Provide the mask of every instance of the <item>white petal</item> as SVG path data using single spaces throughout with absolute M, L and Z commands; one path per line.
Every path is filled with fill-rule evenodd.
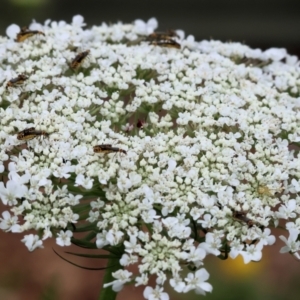
M 267 57 L 275 61 L 279 61 L 284 58 L 287 54 L 287 53 L 286 49 L 282 48 L 269 48 L 271 49 L 267 49 L 264 53 Z
M 18 32 L 19 34 L 20 30 L 20 27 L 16 24 L 11 24 L 11 25 L 7 27 L 6 32 L 7 36 L 11 39 L 15 39 Z
M 175 169 L 176 165 L 176 161 L 173 159 L 169 159 L 168 163 L 168 167 L 167 172 L 171 172 Z
M 72 20 L 72 25 L 75 25 L 80 26 L 84 25 L 84 17 L 80 15 L 77 15 L 73 17 Z
M 198 286 L 202 287 L 200 288 L 207 292 L 211 292 L 212 290 L 212 285 L 206 282 L 203 282 Z
M 147 26 L 153 30 L 154 31 L 158 26 L 158 22 L 156 18 L 150 18 L 147 23 Z M 149 33 L 151 33 L 150 31 Z

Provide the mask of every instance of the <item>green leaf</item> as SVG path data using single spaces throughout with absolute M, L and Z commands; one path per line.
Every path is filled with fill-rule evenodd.
M 72 243 L 77 246 L 82 248 L 91 249 L 97 249 L 96 244 L 97 243 L 88 242 L 90 241 L 76 239 L 72 237 L 71 240 Z
M 87 211 L 83 211 L 85 212 L 79 212 L 79 217 L 78 221 L 83 221 L 87 220 L 87 219 L 89 216 L 89 212 Z
M 83 240 L 88 241 L 90 241 L 96 237 L 97 233 L 96 231 L 91 231 L 93 232 L 89 232 L 83 239 Z
M 73 231 L 77 232 L 81 232 L 92 231 L 92 230 L 96 231 L 97 229 L 96 223 L 89 223 L 87 224 L 76 226 L 76 230 Z
M 72 209 L 74 213 L 78 213 L 78 214 L 88 210 L 89 212 L 91 209 L 90 203 L 81 203 L 83 204 L 79 204 L 73 207 L 72 208 Z

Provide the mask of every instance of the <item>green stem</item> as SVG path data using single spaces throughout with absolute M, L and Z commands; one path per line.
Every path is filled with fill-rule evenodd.
M 107 265 L 107 269 L 105 270 L 105 274 L 103 279 L 102 288 L 101 288 L 98 300 L 115 300 L 117 296 L 117 292 L 115 292 L 113 291 L 111 286 L 104 288 L 104 284 L 109 283 L 115 280 L 115 279 L 112 275 L 112 273 L 120 269 L 122 269 L 122 267 L 119 262 L 119 258 L 110 258 L 108 261 Z

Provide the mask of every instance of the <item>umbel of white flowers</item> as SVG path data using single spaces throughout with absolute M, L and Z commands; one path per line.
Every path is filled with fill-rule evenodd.
M 289 252 L 299 258 L 300 208 L 300 162 L 299 153 L 300 131 L 300 70 L 298 58 L 287 54 L 286 49 L 252 49 L 240 43 L 223 43 L 219 41 L 195 41 L 193 36 L 184 37 L 184 31 L 155 32 L 157 21 L 151 18 L 147 23 L 137 19 L 133 24 L 100 25 L 85 29 L 82 16 L 75 16 L 71 24 L 47 20 L 44 24 L 32 23 L 28 29 L 13 25 L 7 28 L 7 37 L 0 37 L 0 170 L 3 179 L 0 183 L 0 195 L 3 209 L 0 227 L 6 232 L 24 232 L 35 229 L 37 234 L 24 235 L 22 241 L 30 251 L 42 246 L 44 239 L 55 237 L 58 245 L 66 246 L 79 241 L 72 235 L 77 231 L 87 231 L 89 237 L 82 241 L 88 248 L 101 248 L 117 255 L 121 268 L 112 274 L 116 280 L 105 284 L 117 292 L 127 283 L 146 286 L 144 293 L 146 299 L 170 299 L 163 289 L 169 275 L 169 284 L 180 294 L 192 290 L 202 294 L 213 289 L 206 281 L 210 276 L 203 266 L 205 257 L 210 254 L 221 258 L 242 256 L 245 263 L 261 260 L 263 247 L 276 241 L 269 228 L 278 226 L 280 221 L 290 236 L 279 238 L 286 244 L 280 252 Z M 139 274 L 134 274 L 125 269 L 131 265 L 138 265 Z M 156 276 L 156 287 L 147 286 L 151 275 Z M 182 272 L 188 267 L 191 272 Z

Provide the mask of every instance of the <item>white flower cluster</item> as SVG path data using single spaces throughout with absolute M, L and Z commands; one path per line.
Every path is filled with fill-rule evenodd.
M 22 240 L 30 251 L 43 246 L 41 241 L 54 235 L 59 246 L 69 246 L 76 223 L 84 210 L 97 233 L 94 243 L 99 248 L 111 249 L 115 246 L 124 249 L 120 262 L 125 268 L 114 273 L 115 281 L 109 284 L 118 292 L 127 283 L 134 281 L 136 285 L 145 285 L 145 299 L 170 299 L 162 287 L 171 274 L 170 284 L 177 292 L 184 293 L 192 290 L 204 294 L 213 288 L 206 281 L 210 275 L 203 267 L 203 261 L 208 254 L 234 258 L 241 255 L 246 263 L 261 260 L 263 246 L 274 244 L 275 240 L 269 228 L 277 226 L 281 220 L 288 220 L 286 228 L 290 235 L 288 239 L 280 237 L 286 244 L 280 252 L 290 252 L 299 258 L 300 208 L 300 160 L 299 153 L 300 131 L 300 68 L 298 58 L 288 55 L 284 49 L 271 49 L 264 51 L 253 49 L 239 43 L 224 43 L 217 41 L 196 42 L 192 35 L 185 38 L 183 32 L 159 34 L 167 41 L 150 42 L 147 38 L 158 27 L 155 18 L 145 22 L 138 20 L 131 24 L 100 25 L 85 30 L 82 16 L 75 16 L 72 23 L 48 21 L 43 24 L 34 23 L 26 30 L 12 24 L 7 30 L 8 38 L 0 37 L 0 170 L 3 180 L 0 184 L 0 196 L 5 209 L 0 220 L 0 228 L 6 231 L 19 232 L 35 229 L 40 235 L 26 235 Z M 139 265 L 139 275 L 135 277 L 125 267 L 134 264 Z M 156 274 L 156 288 L 148 286 L 149 277 Z M 15 41 L 16 34 L 29 36 L 21 42 Z M 182 270 L 186 265 L 192 270 L 184 277 Z M 86 199 L 92 199 L 89 210 L 86 205 Z

